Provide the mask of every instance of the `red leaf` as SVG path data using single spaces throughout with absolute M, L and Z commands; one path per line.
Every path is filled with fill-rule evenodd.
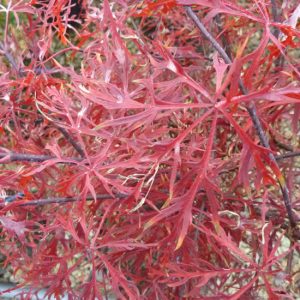
M 17 235 L 17 236 L 22 243 L 25 243 L 25 233 L 27 230 L 26 225 L 27 227 L 27 222 L 23 221 L 14 221 L 10 218 L 4 216 L 0 216 L 0 221 L 3 227 L 9 232 Z

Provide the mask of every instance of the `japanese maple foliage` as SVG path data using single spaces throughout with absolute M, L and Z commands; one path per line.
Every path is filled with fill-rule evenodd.
M 223 299 L 293 298 L 299 291 L 299 234 L 297 226 L 300 191 L 299 184 L 299 127 L 300 105 L 299 25 L 300 5 L 295 1 L 208 1 L 204 0 L 114 1 L 13 1 L 5 0 L 0 7 L 0 118 L 0 185 L 2 199 L 0 213 L 2 266 L 13 270 L 17 287 L 29 287 L 26 297 L 31 298 L 37 290 L 46 288 L 48 296 L 59 298 L 66 294 L 70 299 Z M 196 21 L 201 21 L 208 33 L 203 31 Z

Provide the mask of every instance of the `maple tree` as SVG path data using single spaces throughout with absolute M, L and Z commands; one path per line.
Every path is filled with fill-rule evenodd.
M 5 1 L 0 6 L 0 104 L 0 184 L 1 194 L 0 213 L 2 267 L 10 266 L 18 283 L 16 288 L 29 287 L 29 291 L 21 293 L 29 298 L 40 289 L 47 288 L 47 296 L 61 297 L 66 294 L 70 299 L 106 299 L 110 295 L 122 299 L 242 299 L 294 297 L 299 290 L 299 265 L 293 263 L 299 256 L 299 242 L 298 215 L 300 191 L 299 182 L 299 118 L 300 114 L 299 57 L 299 25 L 300 5 L 295 1 L 223 1 L 192 0 L 124 1 L 22 1 Z

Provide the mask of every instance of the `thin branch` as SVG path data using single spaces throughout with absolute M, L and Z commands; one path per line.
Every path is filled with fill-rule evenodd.
M 272 15 L 274 22 L 279 22 L 278 9 L 277 10 L 276 0 L 271 0 L 271 7 Z M 274 32 L 274 36 L 278 39 L 280 31 L 279 30 L 277 27 L 275 27 Z
M 292 152 L 294 152 L 294 148 L 293 147 L 282 142 L 278 139 L 277 139 L 275 135 L 274 136 L 270 130 L 270 135 L 271 135 L 274 142 L 278 147 L 287 151 L 289 152 L 287 153 Z
M 207 40 L 208 39 L 213 46 L 219 53 L 223 58 L 227 64 L 231 64 L 232 63 L 231 60 L 223 48 L 212 36 L 205 27 L 198 17 L 194 12 L 191 7 L 187 6 L 185 6 L 185 10 L 186 10 L 188 16 L 193 20 L 195 24 L 204 36 Z
M 229 58 L 232 59 L 231 54 L 230 43 L 227 39 L 224 34 L 221 34 L 221 39 L 223 46 L 224 49 Z M 217 14 L 215 17 L 215 22 L 217 26 L 219 33 L 221 33 L 223 31 L 222 24 L 220 16 L 220 14 Z
M 273 20 L 275 22 L 279 22 L 279 18 L 277 5 L 276 4 L 276 0 L 271 0 L 271 8 Z M 275 66 L 276 68 L 280 66 L 283 67 L 284 59 L 284 58 L 281 53 L 276 59 L 275 62 Z M 280 31 L 278 27 L 275 27 L 274 31 L 274 35 L 276 39 L 278 39 L 280 35 Z
M 8 196 L 4 198 L 4 202 L 0 203 L 0 208 L 2 208 L 7 205 L 13 203 L 14 208 L 15 207 L 24 206 L 41 206 L 49 204 L 62 204 L 79 201 L 83 198 L 79 197 L 54 197 L 44 198 L 32 200 L 22 200 L 27 196 L 22 192 L 17 192 L 16 194 L 9 196 Z M 86 201 L 102 200 L 111 199 L 122 199 L 127 198 L 130 194 L 118 193 L 114 195 L 113 196 L 109 194 L 100 194 L 96 195 L 96 199 L 92 196 L 85 197 Z M 168 189 L 161 189 L 160 192 L 163 193 L 168 194 Z M 203 193 L 206 191 L 200 188 L 197 193 Z
M 14 207 L 17 207 L 22 206 L 20 207 L 29 206 L 39 206 L 56 203 L 57 204 L 61 204 L 79 201 L 82 198 L 78 197 L 51 197 L 49 198 L 32 200 L 28 201 L 17 201 L 9 202 L 13 203 Z M 119 193 L 113 196 L 109 194 L 104 194 L 96 195 L 96 200 L 117 199 L 123 199 L 127 197 L 128 197 L 128 195 Z M 86 197 L 86 201 L 95 201 L 94 197 L 90 196 Z M 0 207 L 3 207 L 8 204 L 4 202 L 5 203 L 0 203 Z
M 291 158 L 295 157 L 300 156 L 300 151 L 296 151 L 294 152 L 289 152 L 279 155 L 276 156 L 276 160 L 281 160 L 287 158 Z
M 81 147 L 74 139 L 64 128 L 57 126 L 56 126 L 58 130 L 62 133 L 65 138 L 74 148 L 80 155 L 83 158 L 85 158 L 85 155 L 83 149 Z
M 287 274 L 292 274 L 293 266 L 293 265 L 294 249 L 292 249 L 290 253 L 288 254 L 287 261 L 286 270 Z M 293 240 L 290 246 L 290 248 L 293 248 L 294 245 L 294 241 Z
M 207 30 L 203 24 L 198 17 L 189 6 L 185 6 L 186 11 L 188 15 L 194 22 L 198 28 L 202 33 L 205 37 L 205 38 L 209 40 L 212 45 L 222 57 L 227 64 L 232 64 L 232 61 L 223 48 L 213 37 Z M 247 107 L 248 113 L 249 113 L 255 128 L 259 136 L 260 140 L 264 147 L 269 148 L 270 148 L 268 139 L 267 138 L 264 132 L 260 121 L 257 115 L 256 109 L 254 103 L 251 103 L 249 107 Z M 239 80 L 239 86 L 243 94 L 246 95 L 248 94 L 248 91 L 243 82 L 240 78 Z
M 3 152 L 5 153 L 0 153 L 0 159 L 8 158 L 0 162 L 0 164 L 4 164 L 10 162 L 19 162 L 17 161 L 23 162 L 21 161 L 28 162 L 44 162 L 53 159 L 58 159 L 58 157 L 47 155 L 41 155 L 27 154 L 11 152 Z M 72 161 L 81 162 L 85 159 L 84 158 L 72 157 L 61 157 L 62 161 L 56 162 L 59 164 L 76 164 L 76 163 Z M 274 156 L 276 160 L 282 160 L 286 158 L 290 158 L 298 156 L 300 156 L 300 151 L 296 151 L 294 152 L 289 152 L 282 154 Z M 228 171 L 223 171 L 226 172 Z
M 6 159 L 2 161 L 1 160 L 0 164 L 3 164 L 9 162 L 25 161 L 30 162 L 44 162 L 53 159 L 58 159 L 58 157 L 47 155 L 42 155 L 26 154 L 10 152 L 6 152 L 8 153 L 0 153 L 0 159 Z M 70 157 L 62 157 L 61 159 L 66 161 L 57 162 L 63 164 L 74 164 L 76 163 L 71 161 L 75 161 L 80 162 L 84 160 L 82 158 Z
M 185 6 L 186 13 L 193 21 L 197 27 L 201 32 L 207 40 L 209 40 L 212 45 L 217 51 L 221 56 L 227 64 L 232 64 L 232 61 L 223 48 L 214 38 L 208 31 L 198 17 L 194 12 L 191 7 Z M 250 116 L 261 143 L 265 148 L 270 149 L 270 147 L 268 139 L 264 132 L 263 128 L 258 116 L 256 108 L 254 102 L 250 102 L 249 106 L 247 106 L 247 110 Z M 287 212 L 291 227 L 294 228 L 296 227 L 296 222 L 292 210 L 289 192 L 284 179 L 278 180 L 278 181 L 283 197 L 283 199 Z M 246 95 L 249 93 L 243 82 L 242 79 L 239 79 L 239 86 L 243 94 Z M 279 170 L 274 154 L 270 152 L 269 155 L 270 158 L 274 163 Z

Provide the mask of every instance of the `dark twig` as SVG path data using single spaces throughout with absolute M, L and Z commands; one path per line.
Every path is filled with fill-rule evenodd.
M 294 152 L 294 148 L 293 147 L 282 142 L 274 136 L 270 130 L 270 133 L 274 142 L 278 147 L 287 151 L 289 152 L 287 153 L 291 152 Z
M 281 160 L 286 158 L 290 158 L 298 156 L 300 156 L 300 151 L 296 151 L 294 152 L 289 152 L 279 155 L 278 154 L 275 158 L 277 159 L 275 160 Z
M 14 195 L 5 197 L 4 201 L 7 203 L 13 202 L 17 200 L 17 199 L 21 199 L 25 197 L 25 194 L 23 192 L 19 192 Z
M 8 153 L 0 153 L 0 159 L 8 157 L 7 158 L 7 160 L 0 162 L 0 164 L 2 163 L 22 161 L 33 162 L 44 162 L 53 159 L 57 159 L 58 157 L 47 155 L 40 155 L 26 154 L 10 152 Z M 67 157 L 62 157 L 61 159 L 66 161 L 62 161 L 58 163 L 67 164 L 76 164 L 72 161 L 80 162 L 84 159 L 80 158 L 72 157 L 65 158 Z
M 271 7 L 272 15 L 274 22 L 279 22 L 278 11 L 276 3 L 276 0 L 271 0 Z M 280 31 L 279 30 L 277 27 L 275 27 L 274 32 L 274 36 L 278 39 Z
M 293 263 L 294 249 L 292 249 L 287 258 L 287 262 L 286 269 L 287 274 L 291 274 L 292 272 L 293 267 Z M 293 248 L 294 244 L 294 242 L 293 240 L 290 246 L 290 248 Z
M 16 201 L 11 202 L 14 203 L 14 207 L 17 206 L 22 206 L 20 207 L 29 206 L 40 206 L 49 204 L 53 204 L 55 203 L 60 204 L 79 201 L 82 198 L 78 197 L 52 197 L 44 199 L 39 199 L 27 201 L 26 202 L 22 201 L 19 203 Z M 117 199 L 123 199 L 129 196 L 125 194 L 117 193 L 119 194 L 114 195 L 114 197 L 109 194 L 104 194 L 96 195 L 96 200 Z M 88 201 L 92 201 L 95 200 L 93 196 L 89 196 L 85 199 Z M 1 207 L 5 206 L 5 203 L 1 203 L 0 206 Z
M 271 7 L 272 15 L 274 22 L 279 22 L 279 20 L 278 9 L 276 4 L 276 0 L 271 0 Z M 275 61 L 275 66 L 276 68 L 280 66 L 282 67 L 284 62 L 284 58 L 280 53 L 280 55 Z M 274 31 L 274 35 L 276 39 L 278 39 L 280 34 L 280 31 L 278 27 L 275 27 Z
M 230 64 L 232 63 L 231 60 L 223 48 L 212 36 L 207 30 L 196 14 L 194 12 L 191 7 L 187 6 L 185 6 L 185 11 L 186 9 L 187 14 L 194 22 L 197 27 L 205 37 L 207 39 L 208 39 L 213 46 L 219 53 L 222 56 L 226 63 Z
M 196 14 L 194 12 L 191 7 L 185 5 L 185 9 L 187 14 L 193 21 L 197 27 L 201 32 L 207 40 L 209 40 L 212 45 L 217 51 L 221 56 L 227 64 L 232 64 L 232 61 L 223 48 L 213 37 L 207 30 Z M 256 108 L 254 103 L 250 101 L 249 107 L 248 105 L 247 110 L 250 116 L 261 143 L 265 148 L 270 149 L 269 141 L 265 134 L 258 116 Z M 287 212 L 291 227 L 294 228 L 296 227 L 296 222 L 292 210 L 289 192 L 284 179 L 279 179 L 278 177 L 278 182 L 280 186 L 281 192 L 282 190 L 283 199 Z M 239 82 L 239 86 L 243 94 L 249 94 L 242 80 L 240 78 Z M 270 151 L 269 156 L 279 170 L 274 154 Z
M 223 46 L 224 49 L 226 53 L 230 59 L 232 58 L 231 55 L 230 43 L 227 39 L 224 34 L 221 34 L 221 39 Z M 215 22 L 218 28 L 218 31 L 221 33 L 223 29 L 221 26 L 222 25 L 221 21 L 220 14 L 217 14 L 215 17 Z
M 58 130 L 62 133 L 65 138 L 74 148 L 80 155 L 83 158 L 85 158 L 85 155 L 83 149 L 81 147 L 74 139 L 64 128 L 57 126 L 56 126 Z

